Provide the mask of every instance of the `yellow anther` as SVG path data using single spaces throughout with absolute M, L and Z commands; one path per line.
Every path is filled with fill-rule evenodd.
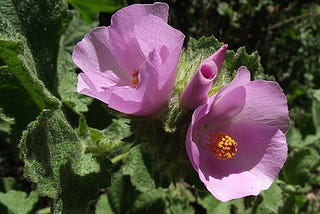
M 222 160 L 226 160 L 232 158 L 236 155 L 237 151 L 237 142 L 232 138 L 223 132 L 220 132 L 220 131 L 210 135 L 210 141 L 207 145 L 211 153 L 217 158 Z

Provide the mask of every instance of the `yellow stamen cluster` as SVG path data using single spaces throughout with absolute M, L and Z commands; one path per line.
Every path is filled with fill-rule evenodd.
M 133 87 L 136 88 L 137 88 L 137 87 L 139 83 L 139 75 L 138 77 L 139 73 L 139 70 L 134 70 L 134 73 L 132 75 L 132 79 L 133 77 L 132 81 Z
M 232 158 L 236 155 L 237 151 L 237 142 L 232 138 L 223 132 L 220 132 L 220 131 L 210 135 L 210 141 L 207 145 L 212 154 L 217 158 L 222 160 L 226 160 Z

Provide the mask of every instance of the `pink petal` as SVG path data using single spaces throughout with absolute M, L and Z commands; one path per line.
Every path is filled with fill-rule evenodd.
M 268 124 L 276 127 L 282 130 L 282 132 L 286 133 L 290 126 L 288 113 L 287 100 L 285 95 L 280 87 L 276 82 L 260 80 L 256 80 L 249 83 L 244 86 L 246 93 L 245 105 L 243 107 L 241 111 L 233 120 L 233 122 L 251 122 Z
M 119 87 L 114 87 L 111 93 L 109 101 L 109 107 L 121 112 L 124 113 L 128 114 L 143 115 L 143 114 L 144 113 L 140 114 L 139 113 L 144 107 L 141 101 L 143 97 L 144 90 L 141 88 L 138 90 L 134 88 L 127 86 L 123 86 Z
M 118 71 L 120 70 L 119 66 L 118 66 L 112 53 L 111 47 L 109 43 L 109 28 L 105 27 L 97 27 L 89 33 L 85 35 L 85 36 L 75 47 L 72 54 L 72 58 L 75 64 L 85 73 L 90 72 L 104 72 L 109 70 Z
M 245 85 L 245 84 L 250 82 L 250 73 L 246 67 L 244 66 L 243 66 L 238 69 L 235 77 L 232 82 L 231 82 L 222 88 L 216 95 L 215 102 L 216 102 L 222 97 L 226 94 L 230 92 L 232 90 L 240 86 Z
M 112 48 L 112 53 L 121 71 L 131 78 L 131 76 L 134 72 L 135 70 L 139 70 L 142 64 L 145 62 L 146 58 L 143 54 L 141 50 L 140 44 L 138 43 L 137 38 L 132 37 L 128 37 L 129 33 L 125 34 L 116 34 L 116 32 L 112 30 L 110 30 L 110 45 Z M 134 36 L 133 33 L 132 36 Z
M 211 105 L 211 109 L 207 118 L 206 125 L 210 127 L 212 129 L 217 129 L 231 123 L 237 115 L 241 114 L 242 110 L 246 104 L 246 98 L 247 96 L 245 88 L 241 86 L 231 91 L 227 94 L 226 94 L 217 101 L 215 100 L 212 102 L 215 104 L 210 103 Z
M 111 26 L 117 30 L 124 34 L 128 32 L 133 32 L 134 25 L 136 25 L 142 17 L 149 15 L 153 15 L 158 17 L 161 18 L 165 23 L 166 21 L 167 23 L 169 6 L 167 4 L 156 2 L 158 3 L 150 4 L 134 4 L 123 8 L 119 10 L 112 16 L 111 21 Z
M 118 81 L 116 76 L 111 73 L 108 75 L 104 73 L 92 72 L 90 72 L 88 76 L 86 73 L 81 73 L 78 75 L 77 92 L 93 97 L 102 101 L 106 103 L 108 103 L 108 102 L 110 95 L 110 91 L 105 89 L 112 87 L 116 85 Z
M 198 107 L 193 113 L 191 123 L 188 129 L 186 137 L 186 142 L 185 146 L 186 146 L 187 153 L 192 164 L 195 170 L 198 171 L 199 167 L 199 145 L 196 143 L 194 143 L 198 141 L 194 139 L 195 132 L 195 128 L 197 128 L 201 122 L 201 120 L 206 116 L 207 106 L 209 105 L 205 104 L 203 105 Z
M 210 111 L 210 115 L 208 119 L 208 123 L 212 124 L 212 128 L 230 123 L 238 122 L 239 123 L 249 122 L 268 124 L 276 127 L 280 129 L 285 133 L 288 129 L 290 125 L 289 122 L 288 113 L 287 100 L 282 90 L 276 82 L 262 80 L 258 80 L 247 82 L 249 76 L 245 67 L 241 67 L 238 71 L 235 79 L 214 96 L 210 98 L 208 102 L 211 106 L 212 110 Z
M 134 27 L 134 32 L 139 44 L 142 51 L 146 57 L 156 48 L 159 48 L 164 45 L 169 49 L 169 53 L 176 51 L 180 52 L 180 48 L 177 48 L 182 46 L 183 42 L 184 36 L 181 32 L 175 29 L 170 26 L 164 21 L 158 17 L 153 15 L 148 15 L 141 18 L 138 23 Z
M 167 89 L 158 83 L 169 78 L 162 75 L 163 66 L 161 57 L 158 50 L 154 50 L 149 54 L 149 58 L 147 60 L 142 66 L 139 75 L 139 83 L 137 88 L 127 87 L 114 87 L 109 101 L 109 107 L 113 108 L 124 113 L 130 114 L 141 115 L 151 115 L 161 108 L 167 101 L 170 95 L 172 88 Z
M 219 160 L 212 155 L 209 151 L 203 150 L 199 150 L 199 168 L 198 172 L 201 180 L 212 194 L 218 199 L 222 201 L 226 201 L 250 195 L 257 195 L 263 190 L 268 189 L 278 174 L 284 163 L 287 156 L 287 146 L 284 134 L 278 129 L 268 125 L 250 123 L 252 124 L 233 124 L 221 130 L 228 134 L 238 142 L 238 152 L 234 158 L 227 160 Z

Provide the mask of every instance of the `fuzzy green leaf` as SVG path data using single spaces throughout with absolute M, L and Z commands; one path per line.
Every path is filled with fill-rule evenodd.
M 123 138 L 124 139 L 132 134 L 130 128 L 130 120 L 121 118 L 117 119 L 113 119 L 111 124 L 104 130 L 100 130 L 88 127 L 87 123 L 82 116 L 80 119 L 80 125 L 78 133 L 84 145 L 90 152 L 97 153 L 107 153 L 107 155 L 111 157 L 113 153 L 117 153 L 129 146 L 124 144 Z
M 111 207 L 114 213 L 119 214 L 124 213 L 128 213 L 128 212 L 132 207 L 135 201 L 139 194 L 139 193 L 131 183 L 130 181 L 130 177 L 128 176 L 123 176 L 119 173 L 118 173 L 114 175 L 114 176 L 110 186 L 107 191 L 107 196 Z
M 14 118 L 8 117 L 8 116 L 4 114 L 3 110 L 0 106 L 0 132 L 10 133 L 11 129 L 11 125 L 13 125 L 15 121 L 14 122 Z
M 294 150 L 290 153 L 288 157 L 284 167 L 282 170 L 282 174 L 287 184 L 295 184 L 303 186 L 309 179 L 311 174 L 313 170 L 320 160 L 320 156 L 318 152 L 314 149 L 309 147 L 302 147 L 302 148 Z
M 12 27 L 4 18 L 2 20 L 0 17 L 0 57 L 4 62 L 8 66 L 1 69 L 1 76 L 10 75 L 6 73 L 12 72 L 15 76 L 20 84 L 21 84 L 31 97 L 36 104 L 39 109 L 50 108 L 54 108 L 59 105 L 59 101 L 54 97 L 50 93 L 45 87 L 41 81 L 37 77 L 37 72 L 33 58 L 27 45 L 26 44 L 26 40 L 19 34 L 15 34 L 15 31 L 11 31 Z M 2 78 L 3 82 L 6 82 L 7 78 Z
M 56 44 L 59 39 L 59 32 L 61 31 L 63 18 L 60 16 L 64 8 L 60 5 L 62 1 L 54 3 L 40 1 L 28 0 L 23 2 L 19 1 L 3 0 L 0 6 L 0 57 L 4 65 L 0 67 L 0 96 L 1 104 L 6 114 L 16 119 L 16 125 L 14 126 L 13 137 L 15 141 L 21 135 L 20 131 L 25 128 L 30 121 L 34 120 L 41 110 L 46 108 L 50 109 L 57 108 L 60 104 L 59 100 L 48 91 L 46 87 L 51 89 L 55 94 L 56 54 L 57 49 Z M 58 9 L 51 8 L 45 8 L 48 6 L 59 6 Z M 45 81 L 45 84 L 41 81 Z M 51 31 L 56 30 L 56 32 Z
M 129 119 L 125 119 L 122 118 L 118 119 L 113 119 L 111 124 L 107 127 L 105 131 L 106 139 L 107 141 L 118 142 L 119 142 L 125 138 L 130 136 L 132 134 L 130 130 L 130 121 Z
M 231 208 L 233 207 L 238 211 L 235 213 L 243 213 L 244 211 L 243 199 L 231 200 L 233 201 L 227 202 L 221 202 L 216 199 L 210 194 L 205 194 L 201 193 L 197 199 L 197 202 L 204 208 L 205 208 L 208 214 L 218 214 L 231 213 Z
M 100 196 L 99 200 L 98 200 L 96 205 L 95 214 L 106 214 L 106 213 L 110 214 L 114 214 L 114 212 L 112 211 L 110 203 L 108 199 L 107 195 L 104 194 Z
M 131 149 L 125 160 L 125 163 L 122 168 L 124 174 L 129 175 L 130 175 L 131 181 L 132 183 L 137 189 L 138 190 L 143 192 L 151 189 L 155 188 L 155 183 L 152 177 L 151 173 L 151 167 L 152 161 L 150 155 L 148 155 L 142 152 L 139 146 L 138 146 Z
M 166 204 L 164 198 L 165 200 L 165 189 L 159 188 L 157 189 L 152 189 L 148 191 L 141 193 L 136 199 L 130 211 L 130 213 L 154 213 L 158 213 L 160 214 L 165 212 Z
M 300 132 L 295 126 L 292 120 L 291 122 L 290 120 L 291 126 L 289 130 L 286 135 L 286 138 L 289 148 L 302 147 L 303 145 L 302 140 L 302 136 Z
M 21 141 L 20 147 L 25 163 L 25 176 L 38 185 L 37 186 L 36 192 L 41 195 L 48 196 L 53 198 L 56 197 L 61 189 L 60 185 L 61 169 L 66 163 L 80 153 L 80 149 L 78 139 L 72 128 L 68 123 L 60 110 L 57 110 L 53 112 L 45 109 L 34 122 L 30 123 L 26 131 L 24 131 Z
M 0 192 L 0 203 L 4 205 L 8 208 L 8 210 L 15 214 L 27 214 L 31 212 L 34 206 L 38 201 L 38 198 L 34 192 L 30 192 L 29 197 L 26 192 L 18 191 L 14 190 L 10 190 L 6 193 L 4 193 Z
M 20 147 L 22 152 L 25 163 L 25 176 L 37 184 L 36 192 L 40 195 L 47 196 L 55 199 L 53 206 L 55 212 L 76 213 L 81 213 L 89 208 L 93 200 L 97 200 L 99 190 L 108 187 L 110 180 L 110 174 L 111 162 L 102 156 L 96 157 L 90 154 L 83 154 L 80 146 L 80 142 L 75 132 L 68 123 L 60 110 L 53 111 L 44 110 L 37 119 L 29 125 L 27 130 L 23 134 Z
M 276 184 L 274 182 L 268 190 L 263 191 L 261 195 L 263 199 L 261 203 L 258 206 L 256 210 L 256 213 L 259 214 L 266 214 L 279 213 L 279 207 L 280 209 L 283 205 L 284 204 L 283 199 L 282 191 L 280 187 Z
M 50 0 L 27 0 L 23 1 L 13 0 L 1 0 L 0 13 L 3 18 L 9 20 L 11 27 L 6 30 L 15 29 L 15 32 L 27 39 L 22 43 L 27 44 L 30 49 L 30 53 L 32 54 L 36 71 L 33 71 L 33 75 L 36 75 L 54 95 L 57 95 L 57 58 L 59 47 L 59 40 L 64 27 L 68 21 L 69 14 L 67 10 L 67 6 L 63 0 L 52 1 Z M 17 41 L 17 45 L 21 48 L 22 45 Z M 9 65 L 6 58 L 5 63 Z
M 87 212 L 88 213 L 91 207 L 93 202 L 97 200 L 99 191 L 108 187 L 110 183 L 110 170 L 112 166 L 111 162 L 103 156 L 95 157 L 91 154 L 87 154 L 79 157 L 66 164 L 66 166 L 61 169 L 61 184 L 62 191 L 60 196 L 55 202 L 54 210 L 58 213 L 60 212 L 65 213 L 74 213 L 74 214 Z
M 195 201 L 195 199 L 189 190 L 185 188 L 182 184 L 171 185 L 167 188 L 161 188 L 151 189 L 147 191 L 143 192 L 138 191 L 130 182 L 130 177 L 126 175 L 122 176 L 119 172 L 113 181 L 111 186 L 107 189 L 107 199 L 108 200 L 104 199 L 106 209 L 112 208 L 112 213 L 120 214 L 123 213 L 136 214 L 153 213 L 160 214 L 164 213 L 167 214 L 184 213 L 188 214 L 194 213 L 194 209 L 190 205 L 190 203 Z
M 8 66 L 0 68 L 0 105 L 3 109 L 3 113 L 7 116 L 9 116 L 15 119 L 15 123 L 10 126 L 11 130 L 11 140 L 15 143 L 19 141 L 21 136 L 21 132 L 26 128 L 30 121 L 34 120 L 40 112 L 39 108 L 32 97 L 28 93 L 13 73 L 9 70 Z

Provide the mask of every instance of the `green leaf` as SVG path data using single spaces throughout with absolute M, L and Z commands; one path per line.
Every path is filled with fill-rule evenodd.
M 194 197 L 191 192 L 182 185 L 183 184 L 171 185 L 165 189 L 163 188 L 151 189 L 142 193 L 133 186 L 130 181 L 130 177 L 126 175 L 121 175 L 121 173 L 117 173 L 117 174 L 112 182 L 112 185 L 108 188 L 107 193 L 107 200 L 104 198 L 106 210 L 111 206 L 112 212 L 109 213 L 115 213 L 119 214 L 124 213 L 136 214 L 151 213 L 167 214 L 184 213 L 188 214 L 194 213 L 194 209 L 190 205 L 190 203 L 195 201 Z
M 125 162 L 122 168 L 124 174 L 126 175 L 130 175 L 130 178 L 132 183 L 137 189 L 138 190 L 142 192 L 155 188 L 155 183 L 154 181 L 151 173 L 152 161 L 151 156 L 146 154 L 142 152 L 139 146 L 135 146 L 137 147 L 132 148 L 127 156 L 124 161 Z
M 0 187 L 0 191 L 5 192 L 6 192 L 13 189 L 18 190 L 16 189 L 17 185 L 17 184 L 14 178 L 12 177 L 3 177 L 5 178 L 1 178 L 0 182 L 1 186 Z
M 130 120 L 128 119 L 121 118 L 119 119 L 113 119 L 111 124 L 107 127 L 105 131 L 106 139 L 107 141 L 116 142 L 114 143 L 119 142 L 132 134 L 130 130 Z
M 110 186 L 107 191 L 107 196 L 110 203 L 110 205 L 114 213 L 119 214 L 124 213 L 128 213 L 129 211 L 132 207 L 134 203 L 134 202 L 140 193 L 135 188 L 131 183 L 130 181 L 130 177 L 128 176 L 124 176 L 119 173 L 118 173 L 114 175 L 114 176 Z
M 67 6 L 63 0 L 52 1 L 50 0 L 28 0 L 22 1 L 12 0 L 1 0 L 0 13 L 2 18 L 10 21 L 9 23 L 10 27 L 6 29 L 7 33 L 15 35 L 17 32 L 27 40 L 23 41 L 19 39 L 14 39 L 15 44 L 0 45 L 9 49 L 5 53 L 9 59 L 5 58 L 4 62 L 10 66 L 10 65 L 7 61 L 12 57 L 7 55 L 13 48 L 16 53 L 16 48 L 22 48 L 22 44 L 25 45 L 27 44 L 33 57 L 35 69 L 31 72 L 43 81 L 47 88 L 55 95 L 57 95 L 57 59 L 59 48 L 59 40 L 64 27 L 66 25 L 69 14 L 67 10 Z M 0 58 L 4 58 L 2 54 Z M 12 72 L 16 72 L 13 68 Z M 27 83 L 31 84 L 32 81 Z M 15 29 L 14 33 L 12 29 Z
M 2 67 L 1 72 L 1 76 L 10 75 L 6 72 L 12 72 L 20 83 L 32 98 L 35 103 L 39 109 L 50 108 L 54 108 L 59 105 L 59 101 L 54 97 L 50 93 L 44 86 L 42 82 L 37 78 L 36 73 L 37 73 L 33 59 L 29 49 L 26 44 L 25 39 L 18 34 L 13 37 L 9 35 L 14 32 L 9 32 L 10 34 L 6 34 L 6 32 L 0 34 L 0 57 L 8 67 Z M 3 82 L 7 83 L 7 79 L 3 77 Z M 0 22 L 5 20 L 0 18 Z M 0 32 L 3 32 L 1 28 L 0 26 Z M 8 25 L 10 23 L 4 23 Z M 15 99 L 12 96 L 11 99 Z
M 315 98 L 312 102 L 312 110 L 313 120 L 315 128 L 316 129 L 318 134 L 320 135 L 320 89 L 314 91 L 313 95 Z
M 102 194 L 104 195 L 101 195 L 96 205 L 95 214 L 104 214 L 108 213 L 109 214 L 114 214 L 114 212 L 112 211 L 110 203 L 106 194 Z
M 4 110 L 5 114 L 16 119 L 16 123 L 13 127 L 14 131 L 12 131 L 14 142 L 20 137 L 21 132 L 30 121 L 34 120 L 41 110 L 46 108 L 50 109 L 57 108 L 60 104 L 59 100 L 52 96 L 43 83 L 39 78 L 44 79 L 44 73 L 48 73 L 49 84 L 53 83 L 55 78 L 51 75 L 56 73 L 55 67 L 55 60 L 49 54 L 54 55 L 54 49 L 51 49 L 44 44 L 36 44 L 43 36 L 48 39 L 52 39 L 52 36 L 56 34 L 51 32 L 54 26 L 48 32 L 44 30 L 44 26 L 34 19 L 38 17 L 48 17 L 56 19 L 48 13 L 44 15 L 38 14 L 32 14 L 40 11 L 34 10 L 44 1 L 16 1 L 2 0 L 0 8 L 0 57 L 4 65 L 0 67 L 0 94 L 1 106 Z M 54 40 L 48 40 L 48 46 L 54 45 Z M 48 21 L 47 18 L 37 19 L 43 21 Z M 36 34 L 29 35 L 33 32 Z M 41 63 L 48 62 L 45 64 Z
M 298 212 L 299 208 L 299 205 L 302 205 L 296 202 L 299 200 L 296 200 L 296 195 L 292 194 L 285 200 L 285 202 L 281 213 L 285 214 L 288 213 L 300 213 Z
M 303 142 L 302 141 L 302 136 L 299 130 L 299 129 L 296 128 L 294 122 L 290 120 L 291 124 L 290 128 L 286 135 L 287 142 L 289 147 L 292 148 L 300 147 L 304 146 Z
M 235 213 L 244 213 L 244 208 L 243 199 L 231 200 L 233 201 L 225 202 L 221 202 L 216 199 L 210 194 L 206 194 L 200 193 L 198 197 L 197 198 L 197 202 L 204 208 L 205 208 L 208 214 L 218 214 L 231 213 L 231 208 L 233 207 L 238 211 Z
M 69 162 L 61 171 L 61 184 L 62 191 L 60 197 L 55 201 L 55 205 L 54 210 L 57 212 L 61 211 L 63 213 L 84 213 L 84 211 L 89 212 L 90 209 L 93 209 L 92 205 L 98 198 L 98 194 L 100 190 L 108 187 L 110 183 L 110 170 L 112 166 L 111 162 L 103 156 L 96 157 L 91 154 L 86 154 Z
M 25 163 L 25 176 L 33 182 L 37 184 L 36 193 L 42 196 L 47 196 L 55 199 L 53 204 L 54 212 L 60 213 L 81 213 L 85 210 L 92 208 L 91 205 L 98 197 L 99 190 L 108 187 L 110 180 L 110 169 L 112 166 L 111 162 L 103 156 L 96 157 L 91 154 L 83 154 L 80 146 L 80 142 L 75 132 L 68 123 L 60 110 L 50 111 L 45 109 L 35 121 L 31 123 L 23 134 L 20 147 Z
M 35 119 L 40 112 L 39 108 L 35 102 L 25 89 L 23 85 L 19 82 L 15 75 L 14 75 L 9 71 L 8 67 L 3 67 L 0 70 L 0 101 L 1 99 L 0 106 L 2 107 L 4 115 L 11 117 L 15 119 L 15 123 L 10 126 L 11 130 L 11 142 L 15 143 L 19 142 L 21 136 L 21 132 L 25 129 L 29 122 Z
M 195 201 L 194 197 L 189 190 L 188 190 L 182 185 L 178 183 L 177 185 L 171 185 L 167 188 L 162 188 L 152 189 L 148 191 L 141 193 L 136 199 L 129 213 L 138 213 L 136 214 L 145 213 L 156 213 L 163 214 L 161 213 L 170 214 L 180 213 L 191 214 L 195 212 L 195 211 L 191 205 L 190 207 L 190 203 Z
M 152 189 L 148 191 L 141 193 L 136 199 L 130 211 L 130 213 L 157 213 L 162 214 L 160 213 L 165 213 L 166 208 L 165 195 L 166 194 L 165 189 L 159 188 L 157 189 Z
M 23 192 L 14 190 L 10 190 L 6 193 L 4 193 L 0 192 L 0 203 L 4 205 L 12 212 L 16 214 L 27 214 L 31 212 L 34 206 L 38 201 L 38 198 L 34 192 L 30 192 L 29 197 L 26 192 Z
M 20 147 L 25 164 L 25 171 L 24 169 L 25 176 L 33 182 L 37 184 L 36 192 L 41 195 L 55 198 L 61 190 L 60 184 L 61 170 L 63 166 L 80 153 L 80 148 L 78 139 L 72 128 L 68 123 L 60 110 L 53 111 L 45 110 L 38 116 L 36 121 L 30 123 L 26 131 L 23 132 Z
M 279 209 L 284 205 L 283 197 L 281 188 L 275 183 L 271 185 L 271 186 L 269 189 L 262 192 L 261 195 L 263 199 L 261 203 L 258 206 L 256 210 L 256 213 L 259 214 L 266 214 L 279 213 Z
M 0 108 L 0 132 L 10 133 L 11 129 L 11 125 L 15 123 L 14 118 L 9 117 L 5 115 L 2 108 Z
M 308 181 L 313 170 L 320 160 L 320 157 L 318 152 L 314 148 L 306 147 L 302 147 L 302 148 L 291 151 L 288 156 L 287 160 L 283 169 L 282 170 L 282 174 L 287 184 L 294 184 L 304 186 Z
M 176 183 L 175 185 L 171 184 L 169 188 L 165 189 L 165 199 L 164 197 L 165 203 L 165 213 L 168 214 L 182 213 L 191 214 L 195 212 L 193 208 L 190 204 L 195 202 L 195 198 L 191 192 L 185 187 L 183 183 Z
M 80 125 L 78 133 L 83 143 L 87 150 L 93 153 L 105 153 L 111 158 L 115 155 L 119 153 L 124 152 L 128 149 L 129 144 L 126 144 L 123 140 L 128 137 L 132 135 L 130 128 L 130 120 L 121 118 L 117 119 L 113 119 L 111 124 L 104 130 L 100 130 L 88 127 L 84 117 L 80 117 Z
M 126 5 L 126 1 L 124 0 L 93 0 L 89 1 L 83 0 L 67 0 L 67 2 L 71 4 L 74 7 L 80 12 L 82 18 L 87 22 L 91 22 L 97 19 L 97 14 L 100 12 L 106 12 L 110 13 Z
M 93 28 L 93 25 L 88 25 L 83 22 L 80 18 L 78 13 L 74 12 L 74 15 L 72 20 L 69 24 L 65 32 L 62 36 L 60 42 L 60 48 L 58 58 L 58 81 L 59 79 L 58 91 L 61 97 L 62 102 L 68 106 L 74 111 L 79 114 L 79 113 L 89 111 L 87 106 L 91 103 L 92 99 L 89 97 L 76 92 L 77 82 L 76 66 L 73 62 L 71 57 L 71 53 L 76 43 L 81 40 L 83 36 Z
M 236 52 L 232 51 L 228 52 L 225 61 L 227 69 L 231 71 L 233 70 L 237 70 L 238 68 L 242 66 L 246 66 L 250 72 L 251 74 L 251 79 L 271 79 L 273 78 L 268 76 L 263 73 L 263 69 L 261 63 L 260 64 L 261 59 L 257 51 L 254 52 L 250 54 L 247 53 L 245 48 L 244 47 L 240 47 Z

